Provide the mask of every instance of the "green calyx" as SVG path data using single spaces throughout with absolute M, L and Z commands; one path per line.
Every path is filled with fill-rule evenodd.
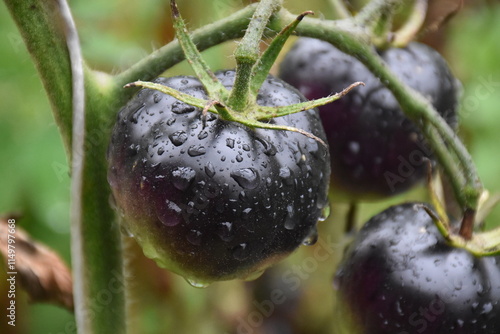
M 270 70 L 283 46 L 286 41 L 303 18 L 312 12 L 308 11 L 301 14 L 291 23 L 282 29 L 272 41 L 267 49 L 261 55 L 258 49 L 268 22 L 274 13 L 280 9 L 277 1 L 269 0 L 262 0 L 259 4 L 246 31 L 245 35 L 235 51 L 237 65 L 234 85 L 230 91 L 219 81 L 204 60 L 190 37 L 184 21 L 179 12 L 175 0 L 171 0 L 171 9 L 173 22 L 177 38 L 189 63 L 209 96 L 208 100 L 200 99 L 165 86 L 150 82 L 138 81 L 127 84 L 123 87 L 140 87 L 157 90 L 163 93 L 170 95 L 183 102 L 202 109 L 205 116 L 207 112 L 215 113 L 224 120 L 238 122 L 250 128 L 256 128 L 291 131 L 300 133 L 319 142 L 323 145 L 328 146 L 322 139 L 306 131 L 293 127 L 266 123 L 270 119 L 300 112 L 330 103 L 342 97 L 355 87 L 364 84 L 360 82 L 355 82 L 340 92 L 320 99 L 279 107 L 267 107 L 258 105 L 256 101 L 259 90 L 268 75 Z
M 488 191 L 483 191 L 479 203 L 477 211 L 470 209 L 465 209 L 459 231 L 455 231 L 451 224 L 448 216 L 436 189 L 430 180 L 428 185 L 432 203 L 436 212 L 424 207 L 434 222 L 440 233 L 453 247 L 462 248 L 479 257 L 500 255 L 500 227 L 489 231 L 474 231 L 475 228 L 483 229 L 482 223 L 493 209 L 500 201 L 500 194 L 490 195 Z M 482 222 L 476 225 L 475 222 Z

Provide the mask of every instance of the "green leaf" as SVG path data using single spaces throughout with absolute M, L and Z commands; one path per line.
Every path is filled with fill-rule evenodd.
M 267 77 L 271 68 L 283 47 L 285 43 L 293 32 L 296 27 L 306 15 L 315 14 L 311 11 L 306 11 L 301 14 L 291 23 L 281 30 L 279 34 L 273 39 L 270 45 L 262 55 L 259 61 L 253 69 L 253 75 L 251 79 L 250 86 L 252 96 L 256 96 L 262 84 Z
M 175 0 L 170 0 L 173 23 L 177 38 L 184 52 L 186 59 L 204 87 L 211 99 L 219 100 L 223 100 L 229 95 L 228 91 L 216 77 L 202 57 L 199 51 L 189 35 L 186 25 L 180 14 Z

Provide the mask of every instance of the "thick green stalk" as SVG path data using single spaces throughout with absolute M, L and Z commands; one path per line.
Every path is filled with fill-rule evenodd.
M 56 122 L 59 127 L 67 153 L 71 151 L 72 115 L 70 61 L 63 28 L 56 1 L 28 0 L 4 0 L 6 5 L 19 29 L 28 50 L 40 75 L 41 79 L 49 98 Z
M 71 153 L 75 162 L 81 161 L 81 165 L 74 166 L 73 170 L 81 170 L 81 178 L 77 177 L 81 187 L 72 187 L 80 193 L 72 197 L 73 206 L 72 223 L 79 222 L 72 230 L 72 241 L 78 240 L 72 246 L 72 262 L 75 267 L 74 276 L 75 312 L 79 333 L 123 333 L 125 329 L 124 298 L 121 251 L 119 230 L 115 222 L 114 214 L 108 203 L 109 192 L 106 180 L 106 168 L 105 153 L 111 126 L 117 106 L 111 90 L 106 91 L 111 80 L 97 80 L 96 74 L 87 69 L 85 73 L 85 115 L 87 120 L 85 128 L 84 154 L 78 150 Z M 72 100 L 72 71 L 66 36 L 68 32 L 68 22 L 63 19 L 62 13 L 57 1 L 28 0 L 22 1 L 4 0 L 19 28 L 43 82 L 53 109 L 55 119 L 59 127 L 67 152 L 71 152 L 72 144 Z

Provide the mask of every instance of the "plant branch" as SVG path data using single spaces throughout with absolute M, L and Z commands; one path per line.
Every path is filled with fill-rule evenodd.
M 31 0 L 22 1 L 16 0 L 3 0 L 6 5 L 19 29 L 29 52 L 39 73 L 54 113 L 55 120 L 59 127 L 68 157 L 71 151 L 72 115 L 71 88 L 71 70 L 70 59 L 66 43 L 65 33 L 57 2 L 53 1 Z
M 114 218 L 114 213 L 108 204 L 109 192 L 106 180 L 106 165 L 105 154 L 110 132 L 119 101 L 115 93 L 118 89 L 112 89 L 114 83 L 105 75 L 98 75 L 85 67 L 80 55 L 77 34 L 66 3 L 62 1 L 24 0 L 4 0 L 23 37 L 28 50 L 33 59 L 48 95 L 68 156 L 73 165 L 72 196 L 72 262 L 74 267 L 75 291 L 76 298 L 75 311 L 79 332 L 92 334 L 97 333 L 123 333 L 125 321 L 120 232 Z M 106 305 L 101 304 L 105 293 Z

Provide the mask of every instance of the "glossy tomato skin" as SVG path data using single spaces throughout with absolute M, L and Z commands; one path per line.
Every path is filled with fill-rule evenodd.
M 185 104 L 168 95 L 144 88 L 119 112 L 108 153 L 108 178 L 116 203 L 124 218 L 124 226 L 141 244 L 146 255 L 156 260 L 158 264 L 194 281 L 201 283 L 247 277 L 273 263 L 296 249 L 309 234 L 313 232 L 327 202 L 327 193 L 330 170 L 328 150 L 319 143 L 298 133 L 272 130 L 252 129 L 237 123 L 225 121 L 209 113 L 204 128 L 200 109 Z M 278 79 L 270 76 L 263 85 L 257 101 L 260 105 L 281 106 L 301 102 L 305 98 L 292 87 Z M 299 127 L 325 140 L 325 135 L 316 109 L 274 119 L 270 123 Z M 201 83 L 194 77 L 180 76 L 169 78 L 158 78 L 158 82 L 199 98 L 208 99 Z M 216 74 L 224 85 L 230 89 L 234 79 L 234 71 L 223 71 Z
M 500 257 L 477 257 L 465 250 L 451 247 L 439 233 L 432 220 L 421 204 L 410 203 L 392 207 L 374 217 L 365 224 L 353 242 L 347 249 L 336 274 L 334 284 L 337 289 L 337 319 L 345 320 L 339 323 L 339 333 L 388 334 L 404 334 L 411 333 L 434 334 L 448 333 L 453 334 L 489 334 L 500 333 Z
M 372 199 L 394 195 L 403 192 L 425 177 L 427 170 L 424 158 L 432 158 L 432 153 L 425 143 L 422 135 L 417 128 L 403 113 L 398 103 L 390 91 L 360 62 L 352 56 L 344 54 L 329 43 L 312 38 L 300 38 L 284 59 L 280 68 L 280 77 L 297 88 L 309 99 L 319 98 L 340 91 L 355 81 L 362 81 L 367 85 L 358 87 L 336 102 L 320 107 L 320 113 L 330 146 L 332 170 L 332 185 L 339 189 L 335 194 L 345 194 L 347 198 Z M 460 84 L 452 75 L 445 61 L 436 51 L 425 45 L 411 42 L 406 48 L 390 48 L 378 53 L 393 73 L 428 99 L 447 122 L 454 128 L 457 123 L 457 107 Z

